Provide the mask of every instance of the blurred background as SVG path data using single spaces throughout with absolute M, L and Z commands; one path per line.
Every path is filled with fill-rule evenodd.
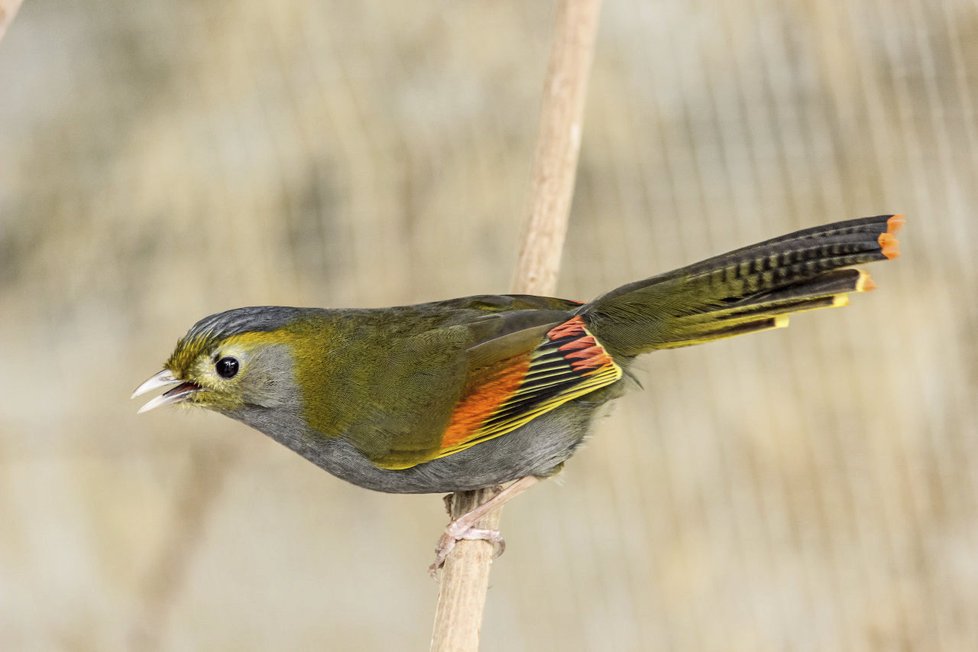
M 160 368 L 178 337 L 201 316 L 240 305 L 380 306 L 508 290 L 518 248 L 553 15 L 552 2 L 158 0 L 26 1 L 0 48 L 0 649 L 87 650 L 427 649 L 437 587 L 425 572 L 446 516 L 439 496 L 387 496 L 347 486 L 260 434 L 219 416 L 172 410 L 137 417 L 131 389 Z M 789 329 L 646 357 L 637 367 L 645 389 L 619 400 L 563 474 L 507 506 L 502 525 L 510 548 L 494 566 L 483 636 L 486 650 L 969 650 L 978 647 L 978 228 L 978 12 L 972 2 L 607 0 L 603 9 L 560 294 L 582 300 L 629 281 L 798 228 L 851 217 L 905 211 L 902 259 L 871 269 L 880 289 L 839 310 L 798 316 Z

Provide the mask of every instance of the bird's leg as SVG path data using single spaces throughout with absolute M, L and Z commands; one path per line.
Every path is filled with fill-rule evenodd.
M 540 480 L 534 476 L 527 476 L 516 481 L 501 490 L 488 500 L 449 523 L 440 539 L 436 548 L 436 561 L 429 569 L 433 572 L 442 566 L 450 552 L 459 540 L 484 540 L 492 543 L 498 557 L 505 549 L 505 543 L 499 531 L 474 528 L 475 524 L 485 515 L 503 505 L 528 489 Z

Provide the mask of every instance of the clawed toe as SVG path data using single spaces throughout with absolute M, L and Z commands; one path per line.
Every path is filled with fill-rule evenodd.
M 436 556 L 434 563 L 429 568 L 429 572 L 433 577 L 443 565 L 451 551 L 460 540 L 481 540 L 489 542 L 493 547 L 493 558 L 499 557 L 505 550 L 506 546 L 504 538 L 498 530 L 494 530 L 475 528 L 456 521 L 448 526 L 440 538 L 435 550 Z
M 505 550 L 505 543 L 499 531 L 474 527 L 482 517 L 501 506 L 539 481 L 536 476 L 525 476 L 505 487 L 493 487 L 493 497 L 454 520 L 447 526 L 437 545 L 435 562 L 429 567 L 429 573 L 434 577 L 439 569 L 443 566 L 449 554 L 459 540 L 486 540 L 493 546 L 493 558 L 499 557 Z M 446 507 L 451 515 L 451 495 L 445 498 Z
M 505 540 L 499 530 L 471 528 L 460 535 L 458 539 L 473 540 L 483 540 L 489 542 L 494 548 L 493 559 L 497 558 L 505 552 L 506 545 Z

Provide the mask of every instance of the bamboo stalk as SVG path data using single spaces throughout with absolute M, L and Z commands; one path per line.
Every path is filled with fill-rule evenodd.
M 512 288 L 515 293 L 551 295 L 555 291 L 576 173 L 584 105 L 600 10 L 600 0 L 558 0 L 554 35 L 542 101 L 538 140 L 535 152 L 527 220 Z M 431 645 L 435 652 L 477 650 L 494 548 L 485 541 L 460 541 L 451 552 L 442 571 Z M 455 519 L 492 497 L 492 490 L 453 493 L 450 516 Z M 484 516 L 475 527 L 483 529 L 498 530 L 501 511 L 497 509 Z

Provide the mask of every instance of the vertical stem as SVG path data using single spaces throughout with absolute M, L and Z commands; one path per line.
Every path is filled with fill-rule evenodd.
M 555 292 L 576 175 L 588 78 L 592 61 L 601 0 L 559 0 L 557 10 L 555 33 L 542 102 L 538 140 L 535 152 L 527 219 L 512 287 L 514 292 L 549 295 Z
M 0 40 L 2 40 L 7 28 L 14 18 L 21 4 L 22 0 L 0 0 Z
M 558 0 L 554 36 L 542 101 L 538 141 L 534 157 L 528 218 L 512 287 L 515 293 L 554 294 L 575 180 L 587 83 L 591 65 L 600 9 L 600 0 Z M 493 552 L 491 544 L 483 541 L 460 541 L 449 556 L 442 572 L 431 646 L 436 652 L 477 650 Z M 453 494 L 451 516 L 457 518 L 490 498 L 491 489 Z M 500 510 L 494 510 L 478 522 L 477 528 L 498 529 Z

